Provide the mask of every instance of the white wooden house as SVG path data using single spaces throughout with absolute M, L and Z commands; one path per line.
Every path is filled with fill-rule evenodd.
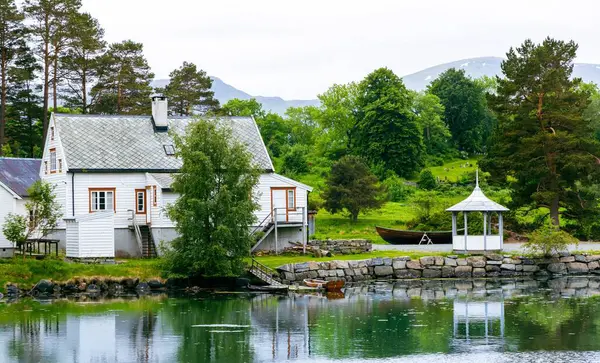
M 183 133 L 193 117 L 167 116 L 167 100 L 163 97 L 152 97 L 152 116 L 92 115 L 52 114 L 40 171 L 41 178 L 54 184 L 56 193 L 66 219 L 73 223 L 87 215 L 103 211 L 112 211 L 114 236 L 114 252 L 116 256 L 146 256 L 153 255 L 161 241 L 167 242 L 176 237 L 174 225 L 165 212 L 165 207 L 178 198 L 171 188 L 173 174 L 178 172 L 182 162 L 174 154 L 174 146 L 168 130 Z M 306 211 L 310 187 L 275 173 L 274 168 L 254 119 L 250 117 L 225 117 L 218 120 L 223 126 L 231 128 L 233 138 L 244 144 L 252 155 L 253 161 L 262 171 L 256 193 L 261 209 L 256 212 L 256 229 L 268 232 L 256 248 L 261 249 L 277 246 L 279 250 L 290 242 L 300 242 L 304 241 L 307 220 Z M 54 237 L 66 242 L 66 221 L 62 221 Z M 77 253 L 78 258 L 98 257 Z M 271 228 L 274 224 L 277 213 L 277 228 Z M 109 243 L 106 238 L 97 243 Z M 99 244 L 95 250 L 105 250 Z M 81 232 L 81 225 L 76 229 Z
M 11 213 L 25 215 L 26 211 L 25 203 L 28 201 L 28 189 L 35 181 L 39 179 L 40 159 L 8 158 L 0 158 L 0 257 L 11 257 L 14 253 L 14 244 L 6 239 L 2 231 L 4 222 L 7 215 Z

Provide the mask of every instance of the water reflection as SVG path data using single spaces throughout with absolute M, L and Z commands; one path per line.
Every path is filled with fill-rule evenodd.
M 542 359 L 543 351 L 561 351 L 571 357 L 582 356 L 573 352 L 600 350 L 600 304 L 595 296 L 600 294 L 600 277 L 572 277 L 542 281 L 530 280 L 478 281 L 406 281 L 353 285 L 346 288 L 344 298 L 330 299 L 324 296 L 299 295 L 281 296 L 245 294 L 219 294 L 192 299 L 178 299 L 161 296 L 132 300 L 114 300 L 102 303 L 65 301 L 51 303 L 25 302 L 0 306 L 0 356 L 3 362 L 235 362 L 303 360 L 376 360 L 390 358 L 437 360 L 438 353 L 472 357 L 482 354 L 519 360 L 514 352 L 529 352 L 525 360 Z

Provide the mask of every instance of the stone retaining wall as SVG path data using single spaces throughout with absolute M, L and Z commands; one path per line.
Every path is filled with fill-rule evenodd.
M 344 280 L 348 282 L 378 279 L 450 278 L 505 277 L 533 275 L 551 275 L 584 274 L 591 273 L 600 274 L 600 255 L 575 255 L 565 254 L 550 258 L 531 258 L 494 254 L 488 254 L 484 256 L 473 256 L 462 258 L 458 256 L 432 256 L 415 259 L 408 257 L 384 258 L 375 258 L 367 260 L 349 261 L 311 262 L 284 265 L 277 268 L 281 281 L 286 284 L 298 283 L 307 278 L 316 278 L 330 281 L 335 280 Z
M 372 244 L 369 240 L 359 239 L 355 239 L 351 240 L 311 240 L 307 242 L 309 246 L 318 248 L 322 250 L 326 250 L 331 252 L 335 255 L 336 254 L 349 254 L 370 252 L 372 249 Z

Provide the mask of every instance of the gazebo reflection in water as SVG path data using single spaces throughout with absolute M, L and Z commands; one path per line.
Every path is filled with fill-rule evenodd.
M 486 344 L 491 339 L 504 339 L 504 333 L 505 324 L 504 315 L 504 301 L 465 301 L 455 300 L 453 308 L 454 314 L 453 319 L 454 323 L 453 330 L 453 335 L 455 339 L 470 341 L 471 340 L 485 340 Z

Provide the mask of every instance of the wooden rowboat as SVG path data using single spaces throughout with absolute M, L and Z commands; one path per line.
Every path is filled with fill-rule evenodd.
M 379 235 L 387 242 L 391 244 L 406 245 L 419 244 L 425 233 L 427 235 L 433 244 L 452 244 L 452 231 L 415 231 L 399 230 L 376 226 L 376 229 Z M 427 244 L 427 242 L 425 241 L 420 244 Z M 463 231 L 461 229 L 457 232 Z
M 306 286 L 314 288 L 322 288 L 326 286 L 328 282 L 324 280 L 314 279 L 304 279 L 303 281 Z
M 338 280 L 334 281 L 329 281 L 325 286 L 326 290 L 329 292 L 339 292 L 344 287 L 345 283 L 345 281 L 343 280 Z

